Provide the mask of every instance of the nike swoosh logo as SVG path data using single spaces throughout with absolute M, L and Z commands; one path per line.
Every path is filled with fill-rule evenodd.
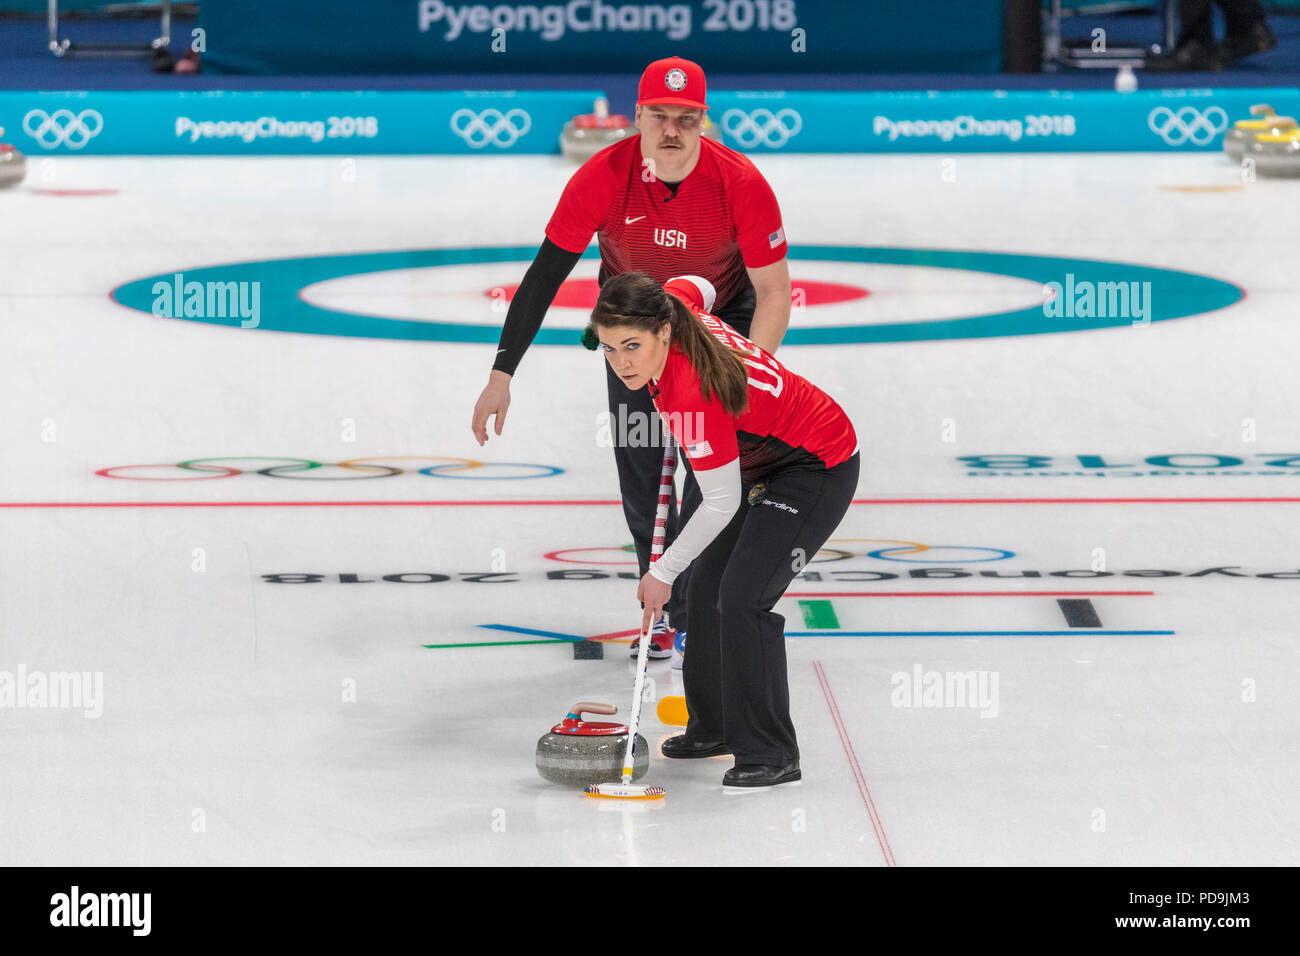
M 497 354 L 499 354 L 502 352 L 506 351 L 505 347 L 501 349 L 497 350 Z
M 631 224 L 647 217 L 643 215 L 633 218 L 625 218 L 625 224 Z

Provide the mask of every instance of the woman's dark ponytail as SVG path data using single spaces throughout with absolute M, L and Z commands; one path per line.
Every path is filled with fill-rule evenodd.
M 726 346 L 716 338 L 681 300 L 663 290 L 662 286 L 646 273 L 622 273 L 606 281 L 591 317 L 591 326 L 608 327 L 630 327 L 656 335 L 665 322 L 671 325 L 671 342 L 677 343 L 692 365 L 700 380 L 702 398 L 707 401 L 716 395 L 727 414 L 738 416 L 748 409 L 748 374 L 740 353 Z

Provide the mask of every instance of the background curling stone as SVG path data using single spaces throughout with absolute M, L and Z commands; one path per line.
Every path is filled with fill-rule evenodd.
M 1258 104 L 1249 108 L 1253 119 L 1239 120 L 1227 132 L 1224 137 L 1223 148 L 1226 155 L 1235 163 L 1239 163 L 1245 153 L 1252 147 L 1256 133 L 1285 131 L 1297 128 L 1297 121 L 1290 117 L 1276 116 L 1272 107 L 1266 104 Z
M 1256 173 L 1263 176 L 1278 177 L 1300 177 L 1300 129 L 1295 129 L 1285 132 L 1256 134 L 1252 148 L 1244 155 L 1253 159 Z
M 595 100 L 593 113 L 576 116 L 564 125 L 561 135 L 561 147 L 563 155 L 572 161 L 582 163 L 603 149 L 633 134 L 635 130 L 627 116 L 619 114 L 610 115 L 608 111 L 608 101 L 602 97 Z
M 539 739 L 536 751 L 536 768 L 545 780 L 562 785 L 580 787 L 607 782 L 622 777 L 628 730 L 627 725 L 604 722 L 589 722 L 581 719 L 584 712 L 605 715 L 617 714 L 617 708 L 609 704 L 578 702 L 564 719 Z M 636 738 L 633 774 L 633 780 L 639 779 L 649 771 L 649 748 L 646 739 L 639 734 Z
M 625 114 L 609 114 L 607 99 L 599 98 L 594 102 L 593 113 L 576 116 L 564 125 L 561 135 L 561 149 L 565 157 L 574 162 L 582 163 L 606 147 L 636 133 L 636 129 Z M 706 112 L 701 135 L 722 143 L 722 137 L 718 126 L 710 120 Z
M 10 187 L 18 184 L 25 177 L 25 156 L 12 145 L 5 143 L 0 143 L 0 188 Z M 4 131 L 0 127 L 0 136 Z

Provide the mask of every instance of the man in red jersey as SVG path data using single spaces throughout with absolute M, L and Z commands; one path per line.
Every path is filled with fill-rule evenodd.
M 574 174 L 546 228 L 546 237 L 510 304 L 490 379 L 476 403 L 471 427 L 480 445 L 487 441 L 487 420 L 495 416 L 495 431 L 500 436 L 510 401 L 509 382 L 559 288 L 596 233 L 601 255 L 600 282 L 626 272 L 641 271 L 662 282 L 675 275 L 692 274 L 706 277 L 717 291 L 713 313 L 770 353 L 777 350 L 789 320 L 791 294 L 786 255 L 787 247 L 779 207 L 770 187 L 748 158 L 701 135 L 707 108 L 705 75 L 699 65 L 675 56 L 649 64 L 640 80 L 635 117 L 639 132 L 597 153 Z M 648 568 L 663 452 L 657 415 L 646 391 L 629 394 L 617 377 L 607 369 L 607 390 L 621 495 L 643 575 Z M 699 488 L 688 472 L 679 523 L 675 500 L 670 508 L 667 543 L 700 502 Z M 678 627 L 685 621 L 684 587 L 675 591 L 668 615 Z M 625 442 L 618 424 L 627 422 L 630 437 L 649 433 L 648 441 Z M 672 637 L 660 621 L 655 630 L 661 649 Z M 653 657 L 667 657 L 666 650 L 651 649 Z

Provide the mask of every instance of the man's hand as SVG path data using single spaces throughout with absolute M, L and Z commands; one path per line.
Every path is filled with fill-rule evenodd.
M 647 572 L 640 581 L 637 592 L 637 598 L 644 606 L 641 634 L 644 635 L 659 618 L 670 597 L 672 586 L 661 581 L 651 573 Z
M 474 409 L 472 424 L 472 430 L 479 445 L 483 446 L 488 439 L 487 424 L 489 418 L 495 416 L 494 430 L 497 436 L 501 435 L 507 410 L 510 403 L 510 391 L 509 384 L 512 377 L 503 371 L 493 369 L 490 374 L 489 382 L 480 395 Z

